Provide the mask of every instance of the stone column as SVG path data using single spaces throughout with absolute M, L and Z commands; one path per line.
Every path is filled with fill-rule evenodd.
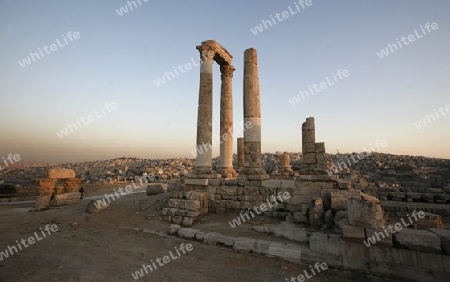
M 222 74 L 221 76 L 222 82 L 221 88 L 220 117 L 220 165 L 219 172 L 223 177 L 228 178 L 234 177 L 236 174 L 233 168 L 233 108 L 232 85 L 233 72 L 236 70 L 232 65 L 221 65 L 220 69 Z
M 196 162 L 194 170 L 194 173 L 199 174 L 208 174 L 212 173 L 212 105 L 213 83 L 213 61 L 214 53 L 210 50 L 204 49 L 203 46 L 197 46 L 198 51 L 199 50 L 201 59 L 200 74 L 199 99 L 198 108 L 197 131 L 197 151 Z
M 250 175 L 267 175 L 261 164 L 261 124 L 260 101 L 260 95 L 258 71 L 257 54 L 256 49 L 251 48 L 244 51 L 244 87 L 243 91 L 244 101 L 244 123 L 245 129 L 244 134 L 245 166 L 241 174 Z
M 238 169 L 242 169 L 244 167 L 245 163 L 245 157 L 244 142 L 244 138 L 237 138 L 237 167 Z
M 278 172 L 291 172 L 293 171 L 290 165 L 290 157 L 289 153 L 285 153 L 281 155 L 280 154 L 280 159 L 279 168 Z
M 316 163 L 316 159 L 315 136 L 315 129 L 314 118 L 310 117 L 306 119 L 306 120 L 302 125 L 302 145 L 303 163 L 306 164 L 314 164 Z

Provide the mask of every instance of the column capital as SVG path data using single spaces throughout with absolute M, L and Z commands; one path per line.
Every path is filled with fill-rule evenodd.
M 222 76 L 221 74 L 222 79 L 226 77 L 233 78 L 233 73 L 236 69 L 231 65 L 222 65 L 220 66 L 220 70 L 222 74 Z
M 213 59 L 214 60 L 220 65 L 221 65 L 231 64 L 232 60 L 232 57 L 230 53 L 218 43 L 216 41 L 212 40 L 202 41 L 201 45 L 195 47 L 198 51 L 199 49 L 200 55 L 202 60 L 206 59 L 209 60 Z

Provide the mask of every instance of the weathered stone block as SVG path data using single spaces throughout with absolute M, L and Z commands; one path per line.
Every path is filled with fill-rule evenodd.
M 267 254 L 271 257 L 278 257 L 283 258 L 290 261 L 296 262 L 300 262 L 301 260 L 301 246 L 299 245 L 289 244 L 278 242 L 271 242 L 269 246 Z
M 428 230 L 430 231 L 438 236 L 440 236 L 439 237 L 441 241 L 441 248 L 443 252 L 450 255 L 450 231 L 449 229 L 431 228 Z
M 358 191 L 331 191 L 331 208 L 333 212 L 344 211 L 348 210 L 348 199 L 351 197 L 359 199 L 360 197 L 360 192 Z
M 261 240 L 257 240 L 256 243 L 255 249 L 253 251 L 254 253 L 263 255 L 267 255 L 268 253 L 269 247 L 271 243 L 270 241 Z
M 316 162 L 316 154 L 314 153 L 307 153 L 303 155 L 303 162 L 306 164 L 315 164 Z
M 313 252 L 330 254 L 333 255 L 338 256 L 342 256 L 342 246 L 343 242 L 341 238 L 337 236 L 330 236 L 330 238 L 327 234 L 316 232 L 317 233 L 312 233 L 309 239 L 309 247 Z
M 199 211 L 201 208 L 200 201 L 194 200 L 184 200 L 184 209 L 191 211 Z
M 369 260 L 369 248 L 368 248 L 362 244 L 355 243 L 351 242 L 343 242 L 343 266 L 347 268 L 354 269 L 363 270 L 367 271 L 368 269 L 367 264 Z
M 238 237 L 235 241 L 233 247 L 234 250 L 242 251 L 247 252 L 252 252 L 256 247 L 256 240 L 254 239 L 242 237 Z
M 182 200 L 178 199 L 169 199 L 168 202 L 168 206 L 171 208 L 179 208 L 184 209 L 184 202 Z
M 372 203 L 372 202 L 362 200 L 358 200 L 354 198 L 348 198 L 348 220 L 350 225 L 368 228 L 378 229 L 382 229 L 384 226 L 384 213 L 381 205 Z
M 356 239 L 362 241 L 364 241 L 366 237 L 365 236 L 365 229 L 362 227 L 354 227 L 356 226 L 345 225 L 342 229 L 344 238 L 352 239 Z
M 147 186 L 146 190 L 146 194 L 149 196 L 161 194 L 166 192 L 161 184 L 156 184 L 158 185 L 151 185 Z
M 190 239 L 194 239 L 196 234 L 201 231 L 197 229 L 187 228 L 180 228 L 177 234 L 178 234 L 179 237 L 184 238 Z
M 185 179 L 185 184 L 188 185 L 196 185 L 205 186 L 209 185 L 209 179 Z
M 414 223 L 417 225 L 417 229 L 421 229 L 436 228 L 442 228 L 444 227 L 443 223 L 442 218 L 440 215 L 429 213 L 425 213 L 425 217 L 423 218 L 418 218 L 418 220 Z
M 418 266 L 423 269 L 428 269 L 436 271 L 444 271 L 444 269 L 442 261 L 442 256 L 439 254 L 426 253 L 422 252 L 417 252 L 417 258 Z
M 219 186 L 217 189 L 216 193 L 220 195 L 238 196 L 238 187 L 236 186 Z
M 378 245 L 384 245 L 391 246 L 393 245 L 392 234 L 389 230 L 385 231 L 387 229 L 381 229 L 377 230 L 368 228 L 365 228 L 365 234 L 367 239 L 368 237 L 368 244 L 369 242 L 369 238 L 370 238 Z
M 439 236 L 429 231 L 425 230 L 417 230 L 404 228 L 395 234 L 394 232 L 394 242 L 403 246 L 409 249 L 422 252 L 434 252 L 438 253 L 441 252 L 441 241 Z
M 316 152 L 316 143 L 313 143 L 309 142 L 307 143 L 303 143 L 302 148 L 302 152 L 303 154 L 314 153 Z

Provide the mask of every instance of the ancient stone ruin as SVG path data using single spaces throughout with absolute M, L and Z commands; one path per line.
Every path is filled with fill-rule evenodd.
M 36 200 L 36 209 L 39 210 L 53 206 L 58 206 L 77 203 L 81 196 L 79 192 L 81 179 L 76 177 L 75 171 L 72 169 L 49 169 L 47 172 L 47 178 L 35 179 L 35 182 L 38 186 L 37 190 L 39 195 Z
M 311 263 L 322 261 L 333 267 L 383 274 L 391 274 L 409 278 L 426 277 L 430 271 L 438 273 L 450 272 L 450 233 L 439 228 L 439 220 L 426 218 L 424 223 L 412 225 L 396 233 L 386 232 L 388 217 L 378 199 L 353 188 L 352 182 L 342 180 L 336 175 L 331 176 L 326 173 L 327 163 L 325 144 L 316 142 L 314 118 L 308 117 L 301 127 L 303 164 L 299 171 L 294 172 L 290 165 L 289 154 L 280 155 L 279 170 L 269 177 L 261 165 L 261 119 L 257 53 L 256 49 L 247 49 L 244 53 L 244 85 L 243 100 L 244 110 L 243 121 L 253 125 L 244 131 L 244 138 L 237 138 L 237 165 L 235 170 L 232 165 L 233 147 L 232 92 L 231 81 L 234 68 L 231 64 L 232 56 L 221 45 L 209 39 L 197 47 L 201 54 L 200 82 L 197 133 L 197 149 L 204 148 L 212 142 L 212 66 L 214 61 L 220 65 L 222 77 L 220 123 L 221 142 L 220 151 L 220 170 L 212 171 L 212 150 L 205 150 L 197 156 L 194 170 L 181 182 L 169 184 L 168 191 L 172 194 L 167 206 L 162 211 L 162 218 L 168 222 L 187 227 L 193 225 L 199 216 L 209 213 L 237 213 L 244 219 L 253 208 L 265 206 L 260 215 L 280 218 L 292 224 L 279 234 L 302 244 L 286 244 L 261 240 L 229 237 L 218 234 L 206 234 L 197 229 L 170 227 L 180 236 L 213 244 L 222 244 L 238 250 L 282 257 L 298 262 Z M 372 246 L 364 245 L 373 235 L 381 238 Z M 296 224 L 307 224 L 312 230 L 306 231 L 295 227 Z M 290 195 L 285 201 L 275 202 L 278 195 Z M 436 227 L 432 229 L 419 228 L 420 226 Z M 327 233 L 323 230 L 333 230 Z

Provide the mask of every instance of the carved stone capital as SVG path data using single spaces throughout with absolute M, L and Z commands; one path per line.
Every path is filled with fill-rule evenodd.
M 222 76 L 221 74 L 222 79 L 227 78 L 233 78 L 233 73 L 235 70 L 234 66 L 230 65 L 222 65 L 220 66 L 220 70 L 222 74 Z

